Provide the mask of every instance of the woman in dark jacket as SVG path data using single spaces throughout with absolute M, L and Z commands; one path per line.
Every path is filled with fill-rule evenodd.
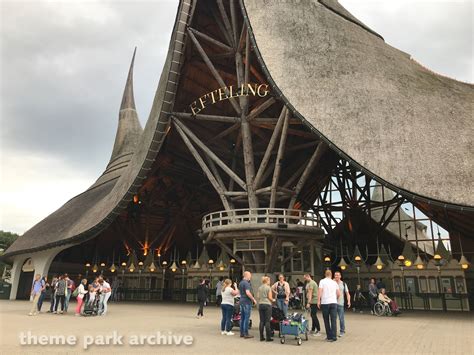
M 198 319 L 202 317 L 203 317 L 203 310 L 204 306 L 207 301 L 208 297 L 209 289 L 206 283 L 205 279 L 200 279 L 200 283 L 197 287 L 197 298 L 199 306 L 197 317 Z

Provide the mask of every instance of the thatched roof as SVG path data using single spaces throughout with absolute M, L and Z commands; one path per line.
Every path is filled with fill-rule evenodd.
M 472 105 L 473 93 L 472 86 L 436 75 L 418 65 L 405 54 L 387 45 L 381 38 L 332 0 L 287 2 L 249 0 L 242 3 L 244 13 L 248 16 L 260 61 L 268 71 L 268 79 L 274 79 L 273 90 L 281 93 L 288 104 L 295 109 L 295 113 L 343 156 L 360 165 L 362 169 L 376 175 L 387 185 L 415 195 L 458 205 L 474 206 L 473 182 Z M 103 174 L 87 191 L 73 198 L 58 210 L 30 229 L 7 250 L 5 257 L 44 249 L 63 244 L 91 239 L 106 229 L 127 206 L 150 172 L 166 136 L 179 82 L 180 69 L 185 53 L 185 29 L 190 20 L 191 5 L 181 0 L 166 60 L 148 121 L 142 133 L 136 114 L 132 89 L 133 63 L 128 77 L 120 112 L 119 126 L 111 160 Z
M 315 1 L 243 0 L 259 54 L 277 88 L 304 120 L 322 135 L 350 161 L 355 162 L 397 190 L 402 189 L 416 197 L 423 197 L 451 204 L 474 206 L 474 120 L 473 116 L 474 94 L 473 85 L 460 82 L 435 74 L 412 60 L 404 53 L 392 47 L 357 21 L 335 1 Z

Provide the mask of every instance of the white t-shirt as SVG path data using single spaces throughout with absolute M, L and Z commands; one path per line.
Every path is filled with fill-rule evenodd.
M 228 287 L 227 286 L 223 292 L 222 290 L 222 300 L 221 304 L 225 304 L 234 306 L 234 297 L 232 294 L 233 289 L 229 286 Z
M 320 291 L 322 288 L 321 304 L 337 304 L 337 291 L 339 288 L 338 284 L 333 280 L 329 278 L 325 278 L 320 281 L 319 286 Z
M 112 291 L 108 290 L 109 289 L 111 289 L 111 287 L 109 283 L 105 281 L 104 281 L 100 288 L 100 291 L 104 293 L 108 293 Z

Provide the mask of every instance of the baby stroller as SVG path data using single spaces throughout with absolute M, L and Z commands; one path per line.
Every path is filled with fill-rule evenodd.
M 235 327 L 233 326 L 240 328 L 240 322 L 241 318 L 240 309 L 240 298 L 238 297 L 235 298 L 234 308 L 234 312 L 232 318 L 232 327 Z M 252 321 L 250 318 L 249 323 L 249 329 L 253 328 L 252 327 Z
M 95 298 L 84 303 L 84 306 L 82 311 L 82 315 L 85 316 L 97 316 L 99 312 L 100 298 L 100 296 L 98 292 L 95 296 Z
M 281 344 L 284 344 L 286 340 L 285 336 L 289 336 L 294 337 L 298 345 L 302 345 L 302 339 L 308 341 L 308 329 L 307 320 L 300 314 L 295 313 L 295 314 L 288 319 L 289 320 L 284 320 L 280 322 L 280 340 Z
M 270 320 L 270 324 L 272 331 L 272 335 L 274 335 L 274 332 L 277 331 L 279 332 L 280 330 L 280 322 L 286 319 L 285 318 L 283 311 L 277 307 L 272 307 L 272 316 Z

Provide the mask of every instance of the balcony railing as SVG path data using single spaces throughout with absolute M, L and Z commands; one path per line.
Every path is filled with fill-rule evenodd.
M 226 226 L 230 227 L 245 224 L 263 224 L 272 225 L 278 228 L 287 228 L 288 226 L 303 227 L 310 227 L 319 228 L 320 224 L 319 215 L 312 212 L 292 209 L 272 208 L 258 208 L 254 209 L 239 209 L 209 213 L 202 218 L 202 227 L 203 231 Z

